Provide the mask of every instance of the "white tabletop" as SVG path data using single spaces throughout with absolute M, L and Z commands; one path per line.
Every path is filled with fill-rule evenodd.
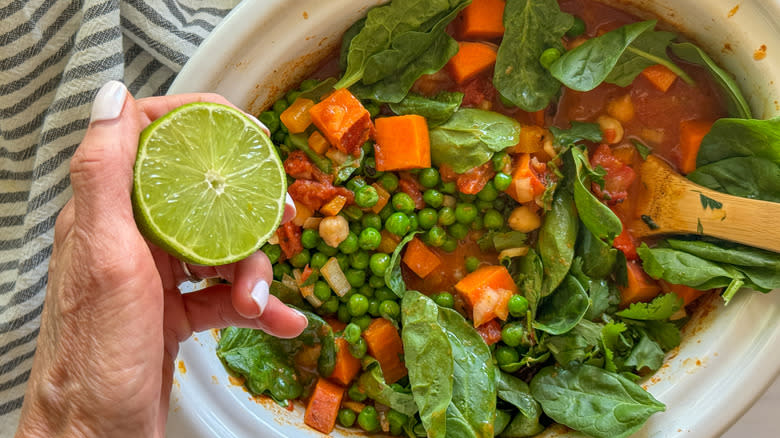
M 776 438 L 780 429 L 780 386 L 780 377 L 744 416 L 721 437 L 724 438 L 742 438 L 746 437 L 755 438 Z

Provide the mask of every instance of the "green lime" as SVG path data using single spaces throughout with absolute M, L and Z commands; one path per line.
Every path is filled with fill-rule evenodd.
M 141 133 L 134 171 L 132 202 L 137 225 L 146 238 L 183 261 L 204 265 L 222 265 L 242 259 L 259 249 L 272 235 L 281 222 L 285 205 L 286 179 L 282 163 L 271 141 L 258 125 L 240 111 L 225 105 L 201 102 L 183 105 L 153 122 Z

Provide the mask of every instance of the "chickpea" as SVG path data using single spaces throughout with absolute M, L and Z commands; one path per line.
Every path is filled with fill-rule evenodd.
M 523 205 L 515 208 L 511 213 L 508 219 L 508 224 L 510 228 L 516 231 L 527 233 L 541 227 L 541 219 L 537 213 L 527 206 Z
M 609 144 L 617 144 L 623 139 L 624 131 L 622 124 L 616 119 L 612 117 L 604 115 L 600 115 L 596 120 L 599 125 L 603 135 L 603 142 Z
M 349 236 L 349 225 L 347 220 L 341 216 L 337 215 L 323 218 L 319 225 L 319 235 L 327 245 L 335 248 Z
M 632 120 L 635 115 L 634 107 L 630 94 L 626 94 L 617 98 L 610 100 L 607 105 L 607 112 L 608 114 L 622 123 L 626 123 Z

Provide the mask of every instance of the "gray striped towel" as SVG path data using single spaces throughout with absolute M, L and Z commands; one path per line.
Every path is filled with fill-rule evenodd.
M 0 436 L 12 436 L 17 424 L 26 382 L 31 368 L 47 279 L 47 268 L 53 240 L 53 228 L 57 214 L 71 195 L 68 173 L 70 158 L 80 141 L 88 124 L 91 103 L 101 85 L 112 79 L 123 80 L 133 95 L 139 97 L 164 94 L 178 72 L 206 36 L 239 0 L 3 0 L 0 4 L 0 174 Z

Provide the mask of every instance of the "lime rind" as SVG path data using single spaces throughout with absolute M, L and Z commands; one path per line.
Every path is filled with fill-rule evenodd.
M 212 103 L 193 103 L 179 107 L 154 122 L 142 132 L 135 167 L 132 199 L 136 222 L 143 235 L 153 243 L 182 260 L 200 265 L 222 265 L 243 259 L 259 249 L 273 234 L 280 223 L 284 212 L 286 177 L 281 160 L 270 140 L 257 124 L 240 111 L 228 106 Z

